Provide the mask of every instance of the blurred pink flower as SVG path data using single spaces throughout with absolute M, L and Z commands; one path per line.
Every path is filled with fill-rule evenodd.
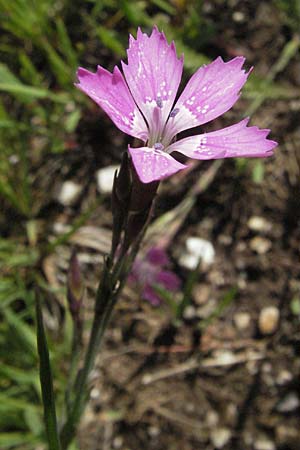
M 250 72 L 246 73 L 242 68 L 246 58 L 239 56 L 225 63 L 220 56 L 207 66 L 200 67 L 190 79 L 176 102 L 175 101 L 183 70 L 183 57 L 177 58 L 174 42 L 169 45 L 164 34 L 154 27 L 150 36 L 138 29 L 136 39 L 129 37 L 128 64 L 122 63 L 124 77 L 117 66 L 111 73 L 98 65 L 96 74 L 79 67 L 77 74 L 79 82 L 77 86 L 98 104 L 108 115 L 120 130 L 143 141 L 145 146 L 138 148 L 129 147 L 129 152 L 138 175 L 143 184 L 167 177 L 186 167 L 174 158 L 171 153 L 178 152 L 190 158 L 203 160 L 233 157 L 264 157 L 272 155 L 277 143 L 266 138 L 270 130 L 259 129 L 255 126 L 247 127 L 249 119 L 244 119 L 238 123 L 220 130 L 196 135 L 174 142 L 175 135 L 183 131 L 207 123 L 229 110 L 237 100 Z
M 177 275 L 170 270 L 166 270 L 170 264 L 170 261 L 165 251 L 157 247 L 152 247 L 147 253 L 144 258 L 137 258 L 134 263 L 132 269 L 129 279 L 129 282 L 137 284 L 141 290 L 142 298 L 149 301 L 152 305 L 158 305 L 161 303 L 162 299 L 155 288 L 157 286 L 168 291 L 175 292 L 179 290 L 181 285 L 181 281 Z

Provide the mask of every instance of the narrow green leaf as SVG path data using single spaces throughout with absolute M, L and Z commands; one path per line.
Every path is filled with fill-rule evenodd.
M 43 402 L 44 410 L 44 416 L 47 438 L 49 446 L 49 450 L 61 450 L 57 427 L 56 413 L 51 368 L 50 364 L 48 347 L 44 328 L 41 308 L 39 299 L 37 296 L 36 301 L 37 336 L 38 351 L 40 360 L 40 378 Z
M 265 172 L 264 168 L 264 164 L 259 160 L 255 162 L 252 172 L 252 178 L 255 184 L 260 184 L 263 182 L 264 176 L 264 172 Z
M 34 355 L 36 354 L 36 342 L 35 335 L 33 331 L 31 326 L 30 326 L 16 314 L 10 309 L 2 309 L 1 311 L 9 325 L 14 330 L 16 337 L 23 346 L 24 349 L 31 354 Z
M 21 95 L 25 96 L 29 99 L 40 99 L 47 98 L 54 101 L 61 103 L 65 103 L 67 99 L 66 96 L 55 94 L 51 92 L 46 89 L 25 85 L 21 83 L 17 84 L 0 82 L 0 90 L 14 95 Z
M 65 128 L 67 132 L 72 133 L 75 129 L 81 117 L 81 111 L 78 109 L 76 109 L 70 113 L 66 119 L 65 124 Z M 1 123 L 0 121 L 0 125 L 1 127 Z
M 176 8 L 174 7 L 168 2 L 164 0 L 152 0 L 152 3 L 158 7 L 162 10 L 171 15 L 175 15 L 176 13 Z
M 77 55 L 74 49 L 70 38 L 68 34 L 68 31 L 62 19 L 58 18 L 56 23 L 58 35 L 59 46 L 60 50 L 63 54 L 71 68 L 75 69 L 78 65 L 78 60 Z
M 5 364 L 0 365 L 0 373 L 1 377 L 5 377 L 23 386 L 27 384 L 31 385 L 36 386 L 36 378 L 37 376 L 35 372 L 27 371 L 22 370 L 16 367 Z
M 96 32 L 97 35 L 105 46 L 109 49 L 113 51 L 116 55 L 123 57 L 125 52 L 124 47 L 120 41 L 119 42 L 118 35 L 112 30 L 110 30 L 100 25 L 100 26 L 97 27 Z
M 183 317 L 186 307 L 189 306 L 192 300 L 192 291 L 195 284 L 199 276 L 199 269 L 201 262 L 201 258 L 199 258 L 198 264 L 194 270 L 190 272 L 187 281 L 185 285 L 182 299 L 178 305 L 176 313 L 176 319 L 180 320 Z
M 21 67 L 21 72 L 20 72 L 23 82 L 27 82 L 31 84 L 29 85 L 39 86 L 41 85 L 43 78 L 33 63 L 32 59 L 28 56 L 24 50 L 21 50 L 19 54 L 19 59 Z
M 1 83 L 10 84 L 19 84 L 20 82 L 16 76 L 12 73 L 6 64 L 0 63 L 0 75 Z
M 72 86 L 72 78 L 74 75 L 71 68 L 68 65 L 66 61 L 62 58 L 60 56 L 53 46 L 45 39 L 43 42 L 43 48 L 46 53 L 53 72 L 61 86 L 69 87 Z
M 146 8 L 146 2 L 134 2 L 127 0 L 122 0 L 121 4 L 121 8 L 123 13 L 131 25 L 134 26 L 148 25 L 150 27 L 152 23 L 152 20 L 147 13 Z
M 290 308 L 293 315 L 298 316 L 300 317 L 300 298 L 296 297 L 295 297 L 291 300 L 290 304 Z
M 236 287 L 232 287 L 224 296 L 220 301 L 213 312 L 205 319 L 200 322 L 199 327 L 201 330 L 205 330 L 207 327 L 209 325 L 216 319 L 221 316 L 221 315 L 226 308 L 230 306 L 230 304 L 235 300 L 237 293 L 238 295 L 238 290 Z
M 10 433 L 0 433 L 0 448 L 3 450 L 7 448 L 8 449 L 22 444 L 22 445 L 30 443 L 30 444 L 34 444 L 34 440 L 32 434 L 28 433 L 22 433 L 12 432 Z
M 41 417 L 40 411 L 34 408 L 26 408 L 23 413 L 26 424 L 33 434 L 33 435 L 38 436 L 42 434 L 43 430 L 42 415 Z

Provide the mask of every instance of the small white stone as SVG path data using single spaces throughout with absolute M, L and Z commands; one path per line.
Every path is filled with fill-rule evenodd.
M 112 192 L 113 183 L 115 172 L 120 167 L 116 165 L 112 165 L 114 166 L 109 166 L 99 169 L 96 174 L 97 182 L 97 186 L 100 193 L 108 194 Z
M 198 266 L 199 260 L 206 265 L 210 265 L 214 262 L 215 256 L 215 251 L 213 245 L 208 241 L 204 239 L 196 237 L 189 237 L 186 241 L 186 250 L 179 259 L 179 263 L 184 267 L 188 269 L 193 270 Z
M 183 317 L 188 320 L 191 319 L 195 318 L 197 314 L 195 307 L 191 305 L 190 305 L 186 307 L 183 314 Z
M 244 21 L 245 20 L 245 16 L 243 12 L 239 11 L 235 11 L 232 15 L 233 20 L 238 23 L 240 23 Z
M 224 447 L 227 444 L 231 437 L 231 431 L 227 428 L 217 428 L 211 432 L 211 440 L 215 448 L 220 449 Z
M 261 368 L 263 373 L 264 372 L 266 374 L 271 374 L 272 372 L 272 366 L 270 362 L 264 362 Z
M 271 241 L 265 238 L 258 236 L 257 236 L 250 240 L 250 249 L 258 254 L 262 255 L 266 253 L 270 250 L 272 245 Z
M 123 443 L 123 438 L 120 436 L 116 436 L 113 441 L 112 443 L 113 447 L 113 448 L 118 449 L 120 449 L 122 447 Z
M 58 202 L 62 204 L 64 206 L 70 206 L 75 203 L 79 196 L 82 191 L 82 186 L 70 180 L 68 180 L 63 183 L 57 197 Z
M 97 388 L 93 388 L 90 393 L 90 398 L 96 400 L 94 399 L 98 399 L 100 396 L 100 390 Z
M 299 408 L 300 404 L 299 398 L 296 392 L 291 392 L 285 396 L 279 403 L 276 408 L 278 412 L 284 413 L 288 413 L 293 411 Z
M 222 245 L 226 246 L 231 245 L 233 240 L 231 236 L 223 234 L 221 234 L 218 236 L 218 240 Z
M 19 163 L 20 159 L 18 155 L 14 154 L 10 155 L 8 159 L 11 164 L 14 165 L 18 163 Z
M 211 294 L 211 286 L 207 284 L 196 284 L 193 289 L 192 293 L 196 304 L 201 306 L 205 305 L 209 301 Z
M 157 437 L 160 433 L 160 429 L 156 426 L 149 426 L 148 431 L 149 436 L 153 438 Z
M 233 319 L 236 327 L 237 329 L 242 331 L 248 328 L 250 324 L 251 320 L 251 315 L 245 312 L 240 312 L 235 314 Z
M 254 442 L 254 449 L 257 450 L 275 450 L 275 448 L 276 448 L 274 443 L 266 438 L 261 438 Z
M 273 306 L 269 306 L 262 309 L 259 316 L 258 323 L 259 328 L 260 332 L 264 335 L 268 335 L 274 333 L 278 327 L 280 315 L 279 310 L 277 307 Z
M 193 403 L 189 402 L 185 404 L 185 410 L 189 413 L 194 413 L 196 408 L 195 409 L 195 404 Z
M 236 358 L 233 352 L 229 350 L 217 350 L 213 353 L 214 363 L 221 366 L 225 366 L 233 364 L 236 362 Z
M 216 411 L 212 410 L 211 410 L 207 412 L 206 417 L 206 422 L 208 426 L 212 428 L 217 426 L 216 425 L 218 424 L 219 420 L 219 416 Z
M 296 450 L 296 442 L 298 445 L 299 441 L 299 437 L 298 439 L 299 434 L 298 429 L 293 427 L 287 426 L 286 423 L 284 424 L 278 425 L 276 428 L 276 439 L 278 442 L 280 444 L 295 443 L 295 447 L 294 447 Z
M 248 224 L 249 229 L 255 232 L 268 232 L 270 231 L 272 227 L 271 223 L 266 220 L 265 218 L 258 216 L 252 216 L 248 221 L 247 226 Z
M 179 260 L 179 264 L 183 267 L 189 270 L 195 270 L 199 262 L 199 257 L 195 255 L 187 253 L 183 253 L 180 257 Z
M 195 237 L 191 237 L 187 239 L 186 244 L 187 249 L 189 253 L 193 254 L 201 258 L 202 262 L 208 265 L 210 265 L 214 262 L 215 256 L 215 251 L 213 246 L 210 241 L 201 238 Z
M 284 369 L 280 371 L 276 379 L 276 383 L 279 385 L 284 385 L 288 383 L 292 380 L 293 376 L 292 373 Z

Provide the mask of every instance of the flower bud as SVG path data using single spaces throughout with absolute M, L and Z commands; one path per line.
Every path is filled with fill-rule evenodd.
M 115 175 L 113 187 L 113 195 L 112 202 L 116 202 L 118 205 L 122 205 L 123 207 L 127 206 L 128 202 L 131 192 L 131 181 L 130 164 L 127 152 L 123 152 L 122 161 L 119 170 Z
M 67 298 L 70 312 L 74 321 L 77 325 L 81 323 L 80 312 L 83 299 L 84 291 L 84 284 L 82 274 L 80 268 L 78 259 L 75 251 L 73 251 L 70 261 L 67 278 Z
M 112 201 L 113 228 L 112 249 L 112 254 L 113 256 L 120 241 L 122 231 L 126 218 L 128 214 L 128 209 L 129 201 L 131 190 L 131 177 L 128 156 L 127 151 L 123 155 L 122 162 L 119 171 L 115 171 L 112 194 Z
M 130 203 L 129 207 L 130 211 L 139 212 L 143 211 L 147 209 L 150 210 L 153 201 L 156 195 L 157 190 L 159 185 L 159 181 L 155 181 L 150 183 L 142 183 L 139 178 L 131 161 L 132 185 L 132 189 L 130 199 Z

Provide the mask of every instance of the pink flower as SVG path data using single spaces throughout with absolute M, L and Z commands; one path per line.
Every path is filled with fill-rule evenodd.
M 177 58 L 174 42 L 169 45 L 164 34 L 154 27 L 150 37 L 138 29 L 137 38 L 129 37 L 128 64 L 122 63 L 123 75 L 117 66 L 111 74 L 99 65 L 95 74 L 79 67 L 77 74 L 79 81 L 77 86 L 98 104 L 108 115 L 120 130 L 143 141 L 145 146 L 138 148 L 129 147 L 129 152 L 138 175 L 143 184 L 167 177 L 186 167 L 170 155 L 174 152 L 178 152 L 190 158 L 203 160 L 233 157 L 264 157 L 272 155 L 277 143 L 266 138 L 270 130 L 260 129 L 254 126 L 247 127 L 249 119 L 244 119 L 238 123 L 220 130 L 196 135 L 174 142 L 175 135 L 183 131 L 204 124 L 218 117 L 230 109 L 238 99 L 240 91 L 245 83 L 250 72 L 246 73 L 242 68 L 245 58 L 239 56 L 225 63 L 220 56 L 209 65 L 200 67 L 190 79 L 179 98 L 175 101 L 182 74 L 183 64 L 183 57 Z
M 129 279 L 130 283 L 136 283 L 141 289 L 141 294 L 143 299 L 147 300 L 154 305 L 159 305 L 162 299 L 155 288 L 157 286 L 171 292 L 175 292 L 181 287 L 181 282 L 177 275 L 169 270 L 164 270 L 170 265 L 170 261 L 164 250 L 157 247 L 152 247 L 147 253 L 143 259 L 137 258 L 134 263 L 132 269 Z

